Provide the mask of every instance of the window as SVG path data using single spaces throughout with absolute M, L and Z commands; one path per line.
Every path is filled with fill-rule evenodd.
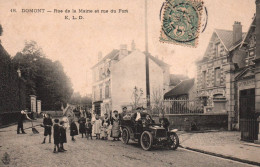
M 215 67 L 214 78 L 214 86 L 220 86 L 220 67 L 216 68 Z
M 202 74 L 202 88 L 206 88 L 206 71 L 203 71 Z
M 99 70 L 99 78 L 101 81 L 103 73 L 103 69 L 101 67 Z
M 216 43 L 215 46 L 215 57 L 219 57 L 220 55 L 220 43 Z
M 105 90 L 105 98 L 109 98 L 110 94 L 109 96 L 109 85 L 106 85 Z
M 100 100 L 102 100 L 102 88 L 100 88 Z

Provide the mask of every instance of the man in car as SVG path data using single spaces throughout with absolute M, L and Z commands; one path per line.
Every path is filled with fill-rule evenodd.
M 137 107 L 136 110 L 137 111 L 133 116 L 135 124 L 135 128 L 136 132 L 141 132 L 143 127 L 142 126 L 141 114 L 143 110 L 143 108 L 141 107 Z
M 136 122 L 141 120 L 141 113 L 143 110 L 143 108 L 141 107 L 137 107 L 136 110 L 137 111 L 134 115 L 133 117 L 134 117 Z

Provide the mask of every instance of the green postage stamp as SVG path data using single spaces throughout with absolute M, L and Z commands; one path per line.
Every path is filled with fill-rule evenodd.
M 203 9 L 203 2 L 200 0 L 166 0 L 163 10 L 162 26 L 161 30 L 160 41 L 163 42 L 170 43 L 187 46 L 194 47 L 196 47 L 198 42 L 199 32 L 200 34 L 200 25 L 201 17 Z

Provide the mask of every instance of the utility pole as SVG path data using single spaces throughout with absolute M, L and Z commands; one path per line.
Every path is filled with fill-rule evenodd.
M 147 108 L 151 107 L 150 106 L 150 87 L 149 72 L 149 57 L 148 42 L 148 29 L 147 14 L 147 0 L 145 0 L 145 59 L 146 75 L 146 90 Z

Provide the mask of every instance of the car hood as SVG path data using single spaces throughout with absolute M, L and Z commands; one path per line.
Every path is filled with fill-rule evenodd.
M 149 128 L 154 129 L 166 129 L 163 127 L 161 127 L 157 125 L 152 125 L 154 126 L 150 126 Z

